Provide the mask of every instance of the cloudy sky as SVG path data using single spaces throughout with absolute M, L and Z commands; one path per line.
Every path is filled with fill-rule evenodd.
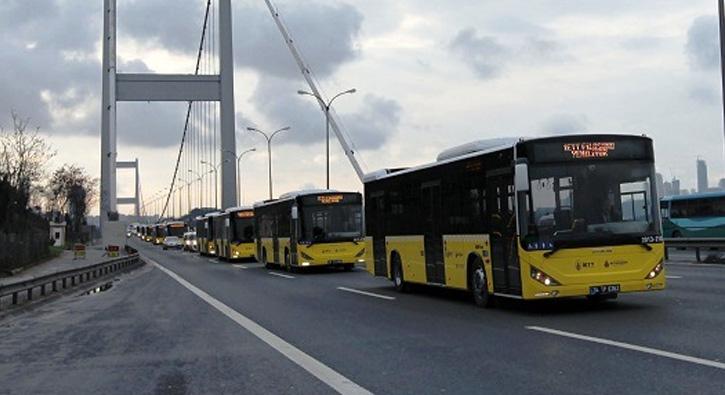
M 427 163 L 442 149 L 481 138 L 579 133 L 645 133 L 655 138 L 658 169 L 666 178 L 681 177 L 684 187 L 694 187 L 696 157 L 701 156 L 709 162 L 711 184 L 725 176 L 715 0 L 529 0 L 525 1 L 435 0 L 281 0 L 276 3 L 326 94 L 355 87 L 358 93 L 339 99 L 335 107 L 367 170 Z M 73 162 L 99 174 L 102 0 L 4 0 L 0 12 L 0 124 L 7 127 L 11 109 L 31 119 L 59 150 L 52 166 Z M 264 147 L 260 138 L 242 132 L 249 123 L 267 130 L 289 125 L 294 130 L 279 139 L 275 149 L 275 192 L 324 185 L 324 118 L 312 101 L 295 93 L 306 86 L 261 0 L 233 0 L 236 105 L 239 148 Z M 192 73 L 203 15 L 204 0 L 119 0 L 119 72 Z M 182 103 L 120 103 L 119 108 L 119 159 L 140 158 L 144 195 L 151 195 L 170 182 L 186 109 Z M 266 154 L 258 153 L 244 160 L 246 203 L 266 197 Z M 337 143 L 333 145 L 332 186 L 339 189 L 362 189 Z M 131 174 L 119 174 L 119 193 L 131 195 Z

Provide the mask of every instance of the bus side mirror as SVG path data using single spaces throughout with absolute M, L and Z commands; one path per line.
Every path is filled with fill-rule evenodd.
M 297 220 L 298 218 L 298 208 L 297 206 L 293 206 L 291 210 L 291 217 L 293 220 Z
M 515 165 L 515 187 L 518 192 L 529 192 L 530 188 L 528 169 L 528 165 L 525 163 L 519 163 Z

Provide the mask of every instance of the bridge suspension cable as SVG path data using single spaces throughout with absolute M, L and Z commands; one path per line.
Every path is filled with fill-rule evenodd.
M 187 134 L 189 132 L 192 110 L 194 102 L 189 100 L 188 104 L 181 141 L 173 174 L 163 208 L 160 213 L 160 217 L 164 218 L 168 210 L 169 204 L 174 194 L 176 182 L 185 146 Z M 214 20 L 212 13 L 213 6 L 211 0 L 206 0 L 206 8 L 204 14 L 204 18 L 199 48 L 197 54 L 196 64 L 194 74 L 198 76 L 202 63 L 204 57 L 207 40 L 207 36 L 215 36 L 214 31 L 209 31 L 210 23 L 210 19 Z M 205 65 L 210 63 L 209 59 L 206 59 Z M 213 51 L 206 51 L 207 56 Z

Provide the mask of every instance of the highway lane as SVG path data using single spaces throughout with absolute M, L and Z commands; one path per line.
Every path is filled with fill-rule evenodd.
M 725 361 L 725 344 L 720 340 L 725 321 L 725 267 L 668 266 L 668 291 L 654 294 L 624 295 L 616 302 L 593 307 L 583 299 L 533 303 L 503 301 L 496 310 L 476 309 L 462 293 L 423 288 L 412 294 L 396 294 L 387 280 L 373 277 L 358 269 L 351 273 L 330 270 L 308 275 L 271 271 L 288 277 L 272 275 L 258 263 L 232 265 L 177 251 L 166 252 L 138 242 L 140 252 L 231 308 L 361 387 L 375 393 L 605 393 L 682 392 L 725 393 L 725 370 L 691 360 L 630 349 L 528 329 L 535 326 L 674 353 L 715 363 Z M 128 380 L 129 360 L 140 360 L 143 367 L 162 366 L 190 393 L 229 392 L 280 392 L 321 393 L 331 388 L 229 319 L 160 270 L 149 267 L 135 278 L 94 297 L 115 292 L 134 308 L 96 306 L 91 298 L 74 307 L 74 317 L 86 308 L 95 311 L 90 317 L 96 318 L 102 310 L 124 323 L 122 330 L 139 336 L 121 336 L 94 376 L 95 389 L 106 391 Z M 59 379 L 64 367 L 57 359 L 41 364 L 43 350 L 53 337 L 40 327 L 28 335 L 41 335 L 42 342 L 21 337 L 1 355 L 6 362 L 25 352 L 35 356 L 30 365 L 44 373 L 22 376 L 23 389 L 42 389 L 48 387 L 29 385 L 41 378 Z M 94 340 L 69 335 L 79 330 L 75 322 L 61 331 L 61 348 L 72 355 Z M 55 306 L 66 301 L 48 304 L 45 313 L 31 312 L 19 318 L 27 327 L 38 315 L 46 326 L 59 320 Z M 20 378 L 23 364 L 0 362 L 0 377 Z M 145 393 L 165 380 L 161 374 L 130 384 Z M 145 335 L 152 357 L 140 358 L 129 344 Z M 11 328 L 0 327 L 0 337 L 16 338 Z M 90 361 L 98 357 L 92 352 L 79 354 Z M 113 334 L 114 328 L 107 322 L 100 328 Z M 184 366 L 176 376 L 171 366 Z M 104 371 L 113 369 L 120 373 L 104 375 Z M 71 364 L 74 375 L 80 370 Z
M 255 394 L 288 393 L 292 394 L 333 393 L 326 385 L 310 377 L 308 373 L 277 353 L 271 352 L 253 336 L 239 329 L 234 323 L 213 310 L 162 272 L 148 265 L 143 268 L 117 277 L 111 290 L 81 297 L 79 292 L 0 320 L 0 394 L 76 394 L 121 393 L 125 394 L 246 393 Z
M 718 268 L 670 268 L 669 275 L 682 277 L 670 280 L 670 290 L 659 294 L 623 295 L 620 301 L 593 307 L 583 299 L 536 303 L 504 302 L 498 310 L 478 310 L 459 293 L 427 289 L 408 295 L 395 294 L 387 281 L 361 273 L 330 272 L 314 274 L 295 274 L 293 279 L 272 276 L 257 264 L 245 270 L 226 264 L 209 265 L 204 259 L 175 252 L 170 256 L 142 247 L 150 256 L 236 310 L 241 312 L 366 388 L 377 393 L 473 392 L 496 388 L 504 392 L 534 390 L 579 393 L 583 385 L 594 394 L 615 391 L 636 393 L 657 388 L 666 393 L 689 391 L 720 393 L 725 389 L 724 370 L 695 363 L 533 331 L 526 327 L 537 326 L 608 339 L 714 361 L 723 360 L 725 348 L 717 339 L 725 321 L 718 279 L 725 279 L 725 272 Z M 387 300 L 339 291 L 339 286 L 396 298 Z

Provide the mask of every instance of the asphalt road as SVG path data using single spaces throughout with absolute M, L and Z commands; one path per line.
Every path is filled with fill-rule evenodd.
M 120 278 L 109 291 L 87 296 L 63 298 L 0 322 L 0 393 L 333 393 L 335 389 L 407 394 L 476 393 L 624 393 L 725 394 L 725 267 L 668 264 L 668 290 L 659 293 L 622 295 L 618 300 L 595 306 L 582 299 L 531 303 L 504 301 L 495 309 L 476 309 L 464 294 L 425 287 L 408 294 L 396 294 L 387 280 L 373 277 L 361 270 L 294 274 L 267 270 L 257 263 L 232 265 L 177 251 L 166 252 L 138 242 L 141 253 L 166 271 L 152 264 Z

